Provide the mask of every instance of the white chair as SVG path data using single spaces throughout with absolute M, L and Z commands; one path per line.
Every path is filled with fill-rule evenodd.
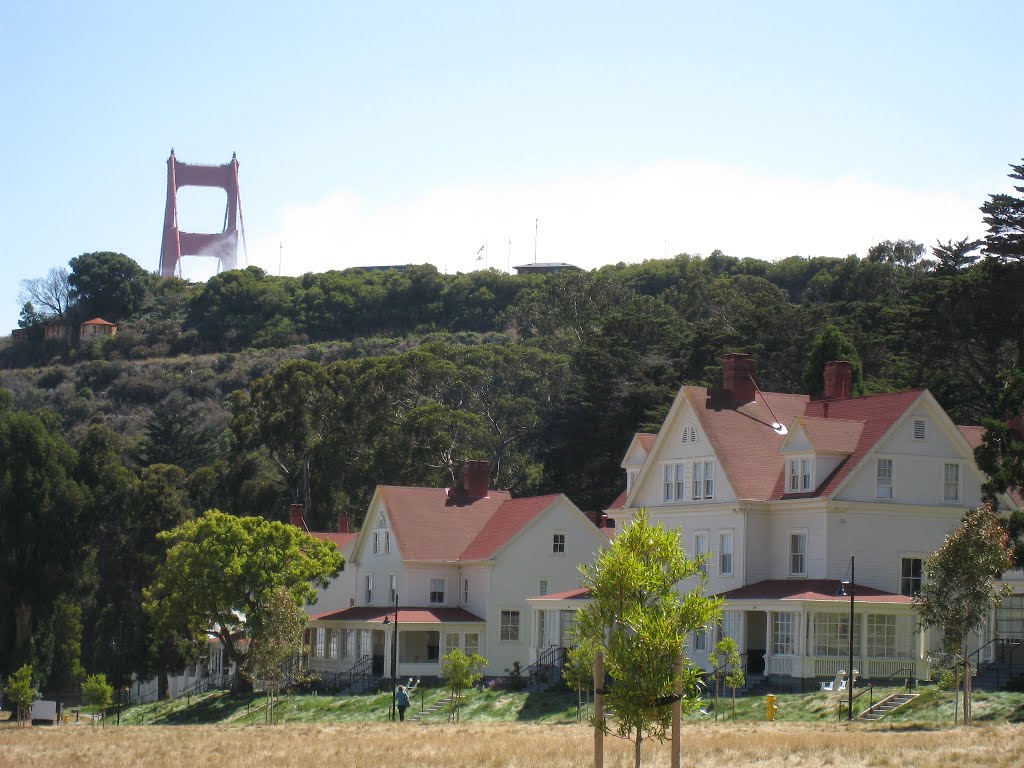
M 845 686 L 845 670 L 839 670 L 833 682 L 822 682 L 820 690 L 826 692 L 831 692 L 843 690 Z

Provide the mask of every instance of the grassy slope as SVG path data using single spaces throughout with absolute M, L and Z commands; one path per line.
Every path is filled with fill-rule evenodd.
M 461 722 L 529 722 L 548 723 L 573 722 L 576 718 L 576 696 L 570 691 L 543 693 L 467 690 L 460 718 Z M 265 698 L 261 695 L 231 697 L 218 692 L 192 698 L 189 706 L 182 700 L 136 706 L 122 713 L 122 724 L 185 724 L 222 723 L 255 724 L 265 722 Z M 277 710 L 278 720 L 283 722 L 328 723 L 387 721 L 391 700 L 389 693 L 355 696 L 321 696 L 303 695 L 282 697 Z M 906 707 L 892 714 L 886 722 L 944 725 L 953 723 L 954 694 L 929 687 L 921 687 L 921 695 Z M 779 696 L 779 720 L 795 722 L 833 722 L 837 720 L 838 699 L 828 694 L 814 692 L 805 694 L 784 694 Z M 1024 722 L 1024 694 L 975 692 L 974 716 L 977 723 Z M 736 720 L 748 722 L 762 721 L 764 717 L 764 697 L 739 697 L 736 702 Z M 443 689 L 429 689 L 415 693 L 409 717 L 446 699 Z M 726 695 L 721 698 L 720 719 L 731 720 L 732 702 Z M 706 703 L 704 713 L 693 715 L 692 720 L 713 720 L 714 699 Z M 447 709 L 443 708 L 425 717 L 428 722 L 447 721 Z M 874 698 L 876 702 L 890 693 L 900 692 L 902 688 L 876 689 Z M 867 708 L 868 698 L 867 693 L 855 702 L 855 713 Z

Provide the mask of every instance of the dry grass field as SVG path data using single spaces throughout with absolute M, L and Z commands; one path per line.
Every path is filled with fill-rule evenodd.
M 0 725 L 0 768 L 43 766 L 55 768 L 152 768 L 183 765 L 213 765 L 234 768 L 309 768 L 313 766 L 414 766 L 418 768 L 583 768 L 592 764 L 592 731 L 583 726 L 498 723 L 453 725 L 379 724 L 340 725 L 95 727 L 83 726 L 16 728 L 7 723 Z M 784 723 L 686 726 L 683 738 L 683 766 L 775 767 L 779 766 L 893 766 L 1017 768 L 1024 763 L 1024 729 L 1012 725 L 938 729 Z M 609 768 L 627 768 L 632 765 L 632 745 L 616 738 L 607 738 L 605 765 Z M 653 768 L 669 766 L 668 744 L 645 744 L 644 764 Z

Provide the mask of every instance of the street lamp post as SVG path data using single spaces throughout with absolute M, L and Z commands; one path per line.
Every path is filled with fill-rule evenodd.
M 849 673 L 847 689 L 848 693 L 848 722 L 852 722 L 853 687 L 854 679 L 853 669 L 854 657 L 855 585 L 855 558 L 851 555 L 850 570 L 850 582 L 841 582 L 839 595 L 849 594 L 850 600 L 850 614 L 848 635 L 849 639 Z
M 398 657 L 397 648 L 398 624 L 398 595 L 396 590 L 394 597 L 394 622 L 392 626 L 391 661 L 391 677 L 392 699 L 389 719 L 394 722 L 396 713 L 397 675 L 397 661 Z M 390 623 L 387 614 L 384 621 L 385 625 Z

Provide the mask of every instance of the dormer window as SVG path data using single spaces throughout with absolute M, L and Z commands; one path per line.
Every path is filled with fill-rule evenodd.
M 627 470 L 627 492 L 631 492 L 638 476 L 638 471 L 634 470 Z
M 789 493 L 805 492 L 813 490 L 812 485 L 812 458 L 796 458 L 789 461 L 788 484 L 788 489 Z
M 692 425 L 687 425 L 683 428 L 682 437 L 682 444 L 695 444 L 697 441 L 697 435 L 695 427 Z
M 915 419 L 913 423 L 913 436 L 915 440 L 925 440 L 927 437 L 927 423 L 925 419 Z

